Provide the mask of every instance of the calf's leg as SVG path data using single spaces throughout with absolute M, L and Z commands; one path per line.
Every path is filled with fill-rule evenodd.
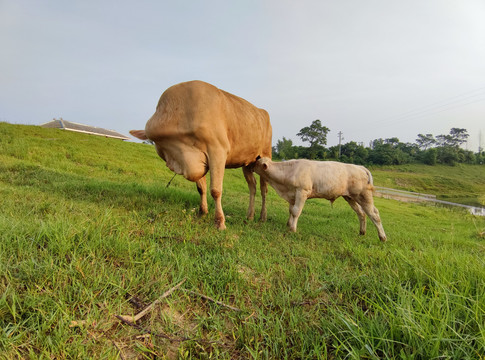
M 290 203 L 290 217 L 288 222 L 289 228 L 290 226 L 290 231 L 295 232 L 296 232 L 297 228 L 297 224 L 299 216 L 300 216 L 307 198 L 307 196 L 301 191 L 297 191 L 295 195 L 295 199 L 294 204 Z
M 364 211 L 369 217 L 377 228 L 379 239 L 384 242 L 388 239 L 387 238 L 383 228 L 378 209 L 374 206 L 372 194 L 368 193 L 360 197 L 359 202 L 360 205 Z
M 248 167 L 244 166 L 243 168 L 243 172 L 244 176 L 249 188 L 249 192 L 250 196 L 249 201 L 249 206 L 247 212 L 247 217 L 250 221 L 254 219 L 255 207 L 255 202 L 256 184 L 256 180 L 253 173 Z
M 262 199 L 262 204 L 260 217 L 260 221 L 265 222 L 267 219 L 266 200 L 266 196 L 268 191 L 268 186 L 266 181 L 261 177 L 260 178 L 260 188 Z
M 344 196 L 344 198 L 356 213 L 358 217 L 360 225 L 360 235 L 365 235 L 366 231 L 366 216 L 361 206 L 354 200 L 350 197 L 348 196 Z

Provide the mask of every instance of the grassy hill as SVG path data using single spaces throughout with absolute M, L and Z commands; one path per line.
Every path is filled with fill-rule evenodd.
M 409 165 L 371 168 L 376 184 L 397 189 L 436 195 L 438 199 L 475 206 L 485 206 L 485 166 L 459 164 L 456 166 L 441 165 L 431 166 L 420 164 Z
M 341 198 L 332 206 L 324 200 L 307 201 L 296 234 L 286 232 L 287 204 L 270 189 L 267 223 L 245 221 L 249 193 L 240 169 L 226 171 L 223 199 L 227 230 L 221 233 L 213 227 L 213 204 L 209 198 L 210 214 L 202 219 L 196 215 L 199 197 L 194 185 L 178 175 L 167 189 L 166 185 L 173 176 L 151 146 L 56 130 L 0 123 L 0 358 L 66 358 L 141 359 L 145 358 L 308 359 L 374 359 L 483 358 L 485 354 L 485 219 L 472 216 L 465 212 L 376 198 L 389 241 L 381 244 L 370 221 L 367 236 L 358 236 L 358 218 Z M 408 166 L 404 167 L 372 169 L 376 185 L 475 199 L 484 194 L 483 168 L 470 166 L 448 167 Z M 119 320 L 115 315 L 134 315 L 184 279 L 184 283 L 132 326 Z

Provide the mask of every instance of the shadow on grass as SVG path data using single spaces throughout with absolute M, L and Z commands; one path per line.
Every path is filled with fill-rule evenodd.
M 129 209 L 138 209 L 143 208 L 148 210 L 153 207 L 153 203 L 161 203 L 181 204 L 189 208 L 199 207 L 199 197 L 194 183 L 194 192 L 192 193 L 172 187 L 167 189 L 161 182 L 160 186 L 150 185 L 145 185 L 134 182 L 125 183 L 105 180 L 74 174 L 56 171 L 33 165 L 20 164 L 10 167 L 0 166 L 0 180 L 12 186 L 33 188 L 41 192 L 59 195 L 71 200 L 89 202 L 97 204 L 102 203 L 109 207 L 119 207 Z

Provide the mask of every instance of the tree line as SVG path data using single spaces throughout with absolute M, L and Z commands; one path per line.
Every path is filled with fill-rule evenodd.
M 301 129 L 297 135 L 303 142 L 311 144 L 308 146 L 295 146 L 291 139 L 281 138 L 273 148 L 273 157 L 277 159 L 291 159 L 302 158 L 318 160 L 334 160 L 362 165 L 397 165 L 413 163 L 421 163 L 429 165 L 443 164 L 450 165 L 455 165 L 459 163 L 476 164 L 485 164 L 485 153 L 482 148 L 478 153 L 460 148 L 468 139 L 469 135 L 466 129 L 458 128 L 452 128 L 448 134 L 435 136 L 431 134 L 418 134 L 414 143 L 403 143 L 396 137 L 384 139 L 375 139 L 366 147 L 353 141 L 327 148 L 327 135 L 330 129 L 321 124 L 321 120 L 314 120 L 311 125 Z

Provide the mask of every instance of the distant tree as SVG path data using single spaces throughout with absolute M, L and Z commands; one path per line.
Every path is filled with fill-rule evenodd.
M 468 164 L 475 164 L 477 159 L 476 155 L 471 151 L 467 150 L 462 150 L 463 152 L 464 158 L 464 162 Z
M 372 142 L 371 150 L 369 153 L 369 160 L 372 164 L 387 165 L 398 165 L 408 163 L 412 161 L 412 157 L 410 152 L 414 148 L 408 144 L 404 144 L 399 141 L 399 139 L 394 137 L 395 138 L 381 139 L 377 139 Z
M 466 142 L 469 136 L 466 129 L 462 128 L 452 128 L 450 131 L 450 135 L 452 139 L 453 146 L 458 147 L 462 145 L 462 144 Z
M 448 146 L 457 148 L 461 146 L 462 144 L 466 142 L 469 136 L 466 129 L 458 128 L 452 128 L 449 134 L 447 135 L 438 135 L 436 138 L 437 142 L 439 146 L 444 147 Z
M 322 146 L 327 144 L 327 134 L 330 130 L 330 129 L 322 125 L 320 120 L 316 119 L 318 120 L 313 121 L 311 125 L 303 128 L 300 131 L 297 135 L 301 138 L 302 141 L 310 143 L 310 148 L 314 147 L 314 146 L 318 145 Z
M 418 138 L 416 140 L 417 145 L 420 149 L 425 150 L 426 150 L 435 144 L 436 144 L 436 140 L 435 140 L 433 135 L 431 134 L 422 135 L 424 134 L 417 134 Z
M 384 140 L 384 143 L 389 144 L 394 147 L 396 147 L 400 142 L 398 138 L 396 137 L 392 137 L 394 138 L 389 138 Z
M 323 160 L 327 158 L 327 155 L 326 148 L 320 145 L 315 145 L 308 148 L 307 154 L 306 158 L 310 159 L 316 160 L 315 159 Z
M 430 148 L 426 150 L 421 152 L 420 160 L 425 164 L 430 165 L 436 165 L 437 161 L 437 154 L 438 152 L 436 148 Z
M 279 158 L 284 159 L 288 159 L 295 158 L 296 150 L 294 147 L 291 139 L 286 139 L 284 136 L 282 139 L 277 141 L 276 146 L 276 153 Z
M 442 146 L 438 148 L 437 159 L 439 163 L 454 166 L 460 159 L 459 154 L 456 148 L 449 146 Z
M 361 145 L 359 145 L 355 142 L 351 141 L 341 146 L 341 162 L 347 162 L 362 165 L 366 163 L 368 155 L 368 150 Z M 338 155 L 338 147 L 336 150 Z
M 454 165 L 457 163 L 472 162 L 476 161 L 476 158 L 467 153 L 467 152 L 459 147 L 466 142 L 469 136 L 466 129 L 458 128 L 451 128 L 449 135 L 440 135 L 436 136 L 436 140 L 438 145 L 437 161 L 443 164 Z
M 485 151 L 481 151 L 476 154 L 476 164 L 482 165 L 485 164 Z M 484 194 L 484 198 L 485 200 L 485 196 Z
M 390 144 L 385 142 L 383 139 L 377 139 L 372 141 L 372 150 L 369 155 L 369 159 L 372 164 L 383 165 L 392 165 L 394 162 L 394 150 Z
M 453 142 L 452 137 L 449 135 L 437 135 L 436 138 L 437 145 L 440 147 L 448 147 L 452 146 Z

